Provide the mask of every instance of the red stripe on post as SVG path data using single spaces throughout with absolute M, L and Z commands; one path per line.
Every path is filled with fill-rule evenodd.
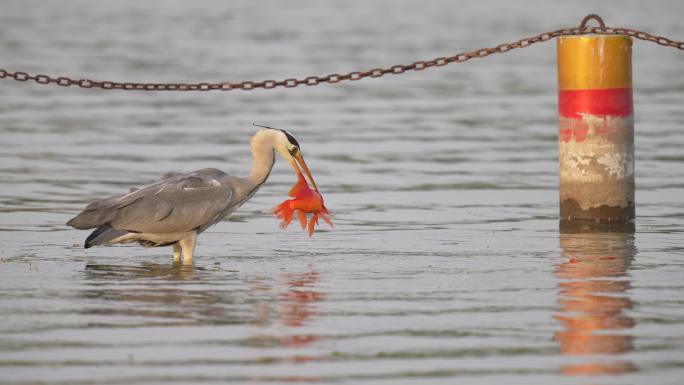
M 580 118 L 583 114 L 606 116 L 606 115 L 625 117 L 631 115 L 633 110 L 632 92 L 632 88 L 616 88 L 614 89 L 569 90 L 559 91 L 559 111 L 561 116 L 568 118 Z

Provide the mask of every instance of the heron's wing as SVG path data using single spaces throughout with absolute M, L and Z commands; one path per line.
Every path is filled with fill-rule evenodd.
M 91 203 L 83 212 L 71 220 L 67 224 L 80 229 L 94 228 L 108 223 L 115 229 L 139 232 L 157 232 L 164 233 L 188 231 L 216 220 L 227 211 L 233 192 L 232 187 L 201 171 L 184 174 L 176 174 L 134 191 Z
M 182 180 L 186 179 L 187 183 L 194 183 L 200 185 L 203 183 L 212 183 L 207 176 L 194 172 L 188 173 L 168 172 L 161 175 L 161 180 L 141 188 L 133 187 L 129 187 L 129 193 L 117 195 L 112 197 L 90 203 L 85 210 L 116 209 L 122 208 L 147 195 L 151 192 L 157 192 L 158 188 L 169 183 L 177 183 Z
M 129 193 L 117 195 L 112 197 L 92 202 L 78 215 L 67 222 L 68 225 L 78 229 L 87 229 L 99 227 L 110 222 L 115 216 L 119 210 L 154 192 L 163 184 L 167 182 L 167 178 L 141 188 L 131 188 Z
M 118 229 L 138 232 L 161 233 L 169 233 L 190 231 L 211 222 L 219 221 L 229 207 L 233 193 L 232 188 L 212 177 L 195 173 L 177 175 L 131 193 L 131 197 L 122 198 L 114 205 L 116 212 L 110 223 L 113 228 Z

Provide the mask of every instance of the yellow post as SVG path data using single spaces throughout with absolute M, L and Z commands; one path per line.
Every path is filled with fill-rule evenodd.
M 557 41 L 559 102 L 559 141 L 560 211 L 561 226 L 590 222 L 605 225 L 623 225 L 633 223 L 635 215 L 634 185 L 634 139 L 631 64 L 631 37 L 614 35 L 561 36 Z

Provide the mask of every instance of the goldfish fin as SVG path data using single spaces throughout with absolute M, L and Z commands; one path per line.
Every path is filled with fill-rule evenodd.
M 315 229 L 315 226 L 317 214 L 313 214 L 308 224 L 308 228 L 309 236 L 310 238 L 313 234 Z
M 306 213 L 302 210 L 298 210 L 298 216 L 301 227 L 303 230 L 306 229 L 307 223 L 307 218 Z
M 326 209 L 326 212 L 324 212 L 320 213 L 320 216 L 329 226 L 334 228 L 335 227 L 330 218 L 328 217 L 329 213 L 328 214 Z

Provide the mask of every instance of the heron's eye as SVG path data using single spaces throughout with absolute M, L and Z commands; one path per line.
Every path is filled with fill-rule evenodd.
M 299 148 L 295 146 L 294 146 L 289 150 L 290 154 L 294 156 L 295 155 L 299 152 Z

